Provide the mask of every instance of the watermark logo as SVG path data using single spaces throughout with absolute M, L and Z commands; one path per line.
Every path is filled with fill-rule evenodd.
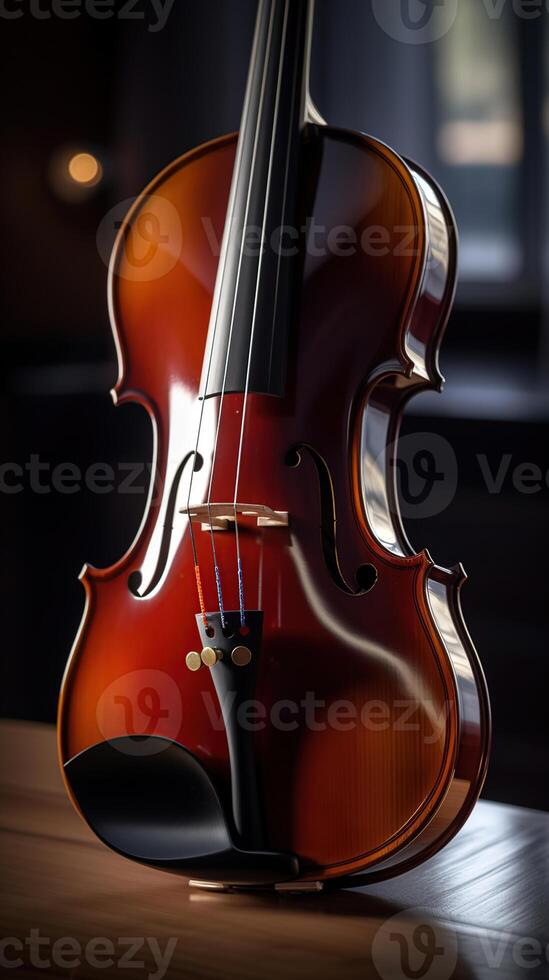
M 481 973 L 491 972 L 494 976 L 547 976 L 547 963 L 549 959 L 549 946 L 535 936 L 520 936 L 479 926 L 453 927 L 447 922 L 437 921 L 427 909 L 411 908 L 394 915 L 381 925 L 373 938 L 371 950 L 372 963 L 381 980 L 444 980 L 468 974 L 464 969 L 470 956 Z
M 398 438 L 397 444 L 389 444 L 376 459 L 376 466 L 382 472 L 388 473 L 388 464 L 393 466 L 395 471 L 395 479 L 401 514 L 404 519 L 422 519 L 434 516 L 444 511 L 451 503 L 456 493 L 458 485 L 458 465 L 456 455 L 450 443 L 443 437 L 435 433 L 427 432 L 419 432 Z
M 435 42 L 441 38 L 451 29 L 457 16 L 459 0 L 372 0 L 372 9 L 377 22 L 385 33 L 399 42 L 418 45 Z
M 105 739 L 122 736 L 162 736 L 167 739 L 175 740 L 179 733 L 182 720 L 182 700 L 179 687 L 168 673 L 155 669 L 142 669 L 129 672 L 119 677 L 106 688 L 97 703 L 97 717 L 98 725 Z M 143 742 L 135 743 L 126 740 L 123 750 L 126 754 L 144 754 Z M 146 754 L 155 754 L 163 749 L 166 743 L 151 738 L 146 747 Z
M 447 927 L 433 921 L 431 917 L 418 908 L 399 913 L 382 924 L 375 935 L 372 946 L 372 960 L 378 974 L 384 980 L 447 980 L 454 974 L 458 957 L 458 947 L 456 933 Z
M 141 202 L 138 212 L 127 225 L 124 220 L 136 198 L 129 198 L 117 204 L 106 213 L 99 225 L 96 238 L 98 251 L 105 265 L 109 264 L 115 237 L 122 227 L 125 240 L 124 259 L 117 269 L 118 276 L 129 281 L 148 282 L 162 278 L 174 268 L 182 255 L 182 223 L 176 207 L 166 198 L 160 195 L 150 195 Z

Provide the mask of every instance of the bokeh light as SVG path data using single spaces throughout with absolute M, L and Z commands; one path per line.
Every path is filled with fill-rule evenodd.
M 76 203 L 85 201 L 96 191 L 103 180 L 105 175 L 104 166 L 98 154 L 89 148 L 73 146 L 61 146 L 53 155 L 50 162 L 49 173 L 50 184 L 57 197 L 68 203 Z
M 93 154 L 86 152 L 79 152 L 70 157 L 67 168 L 70 178 L 78 184 L 89 186 L 94 186 L 101 180 L 102 174 L 102 168 L 100 162 Z

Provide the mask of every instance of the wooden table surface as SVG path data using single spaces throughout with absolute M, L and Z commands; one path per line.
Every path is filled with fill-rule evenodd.
M 548 881 L 549 821 L 548 814 L 482 801 L 455 841 L 420 868 L 385 884 L 312 895 L 265 895 L 209 893 L 190 888 L 184 879 L 142 868 L 110 852 L 97 841 L 68 803 L 57 767 L 53 728 L 27 723 L 0 723 L 1 853 L 2 926 L 0 932 L 0 970 L 16 977 L 124 977 L 124 970 L 131 980 L 189 977 L 243 980 L 250 978 L 332 978 L 338 980 L 361 978 L 447 980 L 452 977 L 526 978 L 549 977 Z

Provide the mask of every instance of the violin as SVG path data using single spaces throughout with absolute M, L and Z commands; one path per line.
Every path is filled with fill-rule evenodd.
M 429 174 L 373 137 L 326 125 L 308 94 L 313 0 L 260 0 L 240 130 L 187 153 L 165 168 L 140 195 L 118 232 L 109 272 L 109 308 L 119 364 L 114 403 L 137 402 L 148 412 L 154 434 L 154 474 L 142 525 L 129 551 L 109 569 L 84 566 L 85 611 L 63 679 L 59 709 L 59 754 L 67 790 L 77 809 L 103 843 L 132 860 L 219 887 L 319 889 L 327 882 L 381 880 L 410 869 L 445 845 L 462 826 L 482 789 L 489 755 L 490 711 L 486 682 L 459 606 L 464 570 L 438 568 L 426 550 L 415 554 L 402 527 L 395 478 L 396 450 L 402 408 L 414 394 L 443 386 L 437 356 L 455 291 L 457 236 L 452 210 Z

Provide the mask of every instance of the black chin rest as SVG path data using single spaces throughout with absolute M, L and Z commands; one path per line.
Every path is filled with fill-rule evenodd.
M 73 757 L 65 766 L 65 773 L 79 808 L 96 835 L 117 852 L 134 860 L 166 870 L 230 884 L 266 884 L 295 879 L 299 870 L 294 855 L 265 851 L 246 851 L 234 846 L 220 799 L 206 771 L 195 756 L 177 742 L 158 736 L 125 736 L 99 743 Z

